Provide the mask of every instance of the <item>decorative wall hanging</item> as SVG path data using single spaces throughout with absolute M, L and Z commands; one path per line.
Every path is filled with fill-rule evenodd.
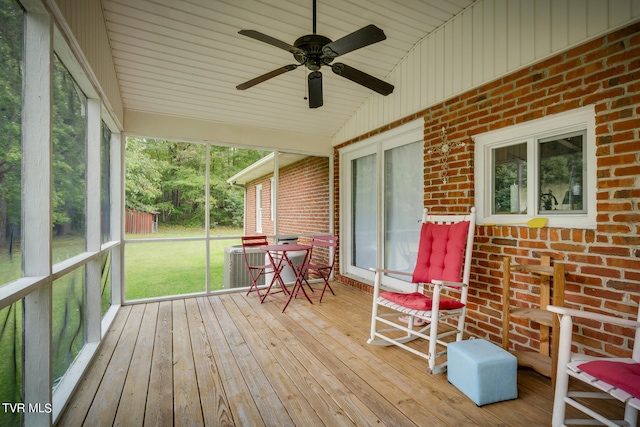
M 442 180 L 443 185 L 448 183 L 449 156 L 450 152 L 454 149 L 460 147 L 464 147 L 466 144 L 462 142 L 449 143 L 446 132 L 445 128 L 443 127 L 440 133 L 442 138 L 442 142 L 434 148 L 430 148 L 427 150 L 427 154 L 432 155 L 433 153 L 437 153 L 441 154 L 440 161 L 442 165 L 439 175 Z

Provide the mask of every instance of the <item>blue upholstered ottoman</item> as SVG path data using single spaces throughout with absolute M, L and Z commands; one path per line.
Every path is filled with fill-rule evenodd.
M 448 381 L 455 386 L 479 406 L 491 403 L 517 398 L 517 358 L 497 345 L 483 339 L 472 339 L 449 343 L 447 353 L 447 369 Z

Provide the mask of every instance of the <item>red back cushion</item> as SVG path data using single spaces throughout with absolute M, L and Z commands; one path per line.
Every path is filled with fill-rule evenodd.
M 413 275 L 413 283 L 428 283 L 435 279 L 456 282 L 460 282 L 463 257 L 469 225 L 469 221 L 463 221 L 453 224 L 435 224 L 428 222 L 422 224 L 417 263 Z
M 585 372 L 605 382 L 627 392 L 635 397 L 640 398 L 640 363 L 629 363 L 601 360 L 596 360 L 579 365 L 579 368 Z

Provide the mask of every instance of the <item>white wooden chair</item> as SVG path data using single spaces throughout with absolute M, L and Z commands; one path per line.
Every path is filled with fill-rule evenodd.
M 640 307 L 638 317 L 635 321 L 611 316 L 555 306 L 548 306 L 547 309 L 560 316 L 560 339 L 558 351 L 558 362 L 552 421 L 553 427 L 571 424 L 618 426 L 637 426 L 640 406 L 640 321 Z M 573 325 L 573 318 L 580 318 L 617 328 L 627 328 L 635 332 L 634 344 L 631 358 L 599 358 L 582 354 L 572 353 Z M 625 404 L 624 420 L 612 420 L 607 418 L 605 414 L 596 411 L 589 403 L 589 399 L 617 399 Z M 594 391 L 569 391 L 569 378 L 581 381 L 593 387 Z M 573 407 L 590 417 L 585 419 L 566 419 L 567 404 Z
M 459 215 L 430 215 L 426 208 L 423 215 L 417 261 L 413 272 L 405 272 L 382 269 L 373 269 L 375 273 L 371 328 L 368 344 L 389 346 L 396 345 L 426 359 L 431 373 L 443 372 L 446 368 L 446 361 L 436 365 L 436 359 L 446 355 L 446 348 L 449 342 L 462 340 L 465 321 L 473 242 L 475 230 L 475 208 L 471 208 L 471 213 Z M 383 274 L 405 275 L 411 278 L 403 292 L 394 292 L 386 291 L 381 288 Z M 407 343 L 420 338 L 428 341 L 428 352 L 421 351 L 418 346 L 411 346 Z M 453 295 L 454 299 L 440 297 L 444 290 L 446 296 Z M 440 323 L 446 320 L 449 327 L 441 327 Z M 437 353 L 437 345 L 445 348 Z M 425 296 L 425 288 L 429 288 Z

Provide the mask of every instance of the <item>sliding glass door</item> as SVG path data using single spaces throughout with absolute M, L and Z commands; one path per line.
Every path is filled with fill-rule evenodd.
M 368 154 L 351 160 L 353 201 L 351 205 L 351 235 L 352 245 L 351 250 L 353 267 L 366 270 L 377 265 L 377 238 L 376 234 L 377 218 L 377 154 Z
M 384 220 L 384 238 L 383 242 L 384 252 L 384 268 L 388 269 L 412 272 L 417 258 L 417 252 L 419 229 L 423 206 L 423 141 L 419 141 L 389 149 L 384 152 L 384 188 L 383 192 Z
M 369 269 L 376 266 L 403 271 L 412 271 L 416 256 L 424 192 L 422 122 L 420 121 L 368 140 L 349 148 L 341 155 L 342 175 L 342 198 L 341 202 L 343 230 L 343 274 L 372 281 L 373 274 Z

